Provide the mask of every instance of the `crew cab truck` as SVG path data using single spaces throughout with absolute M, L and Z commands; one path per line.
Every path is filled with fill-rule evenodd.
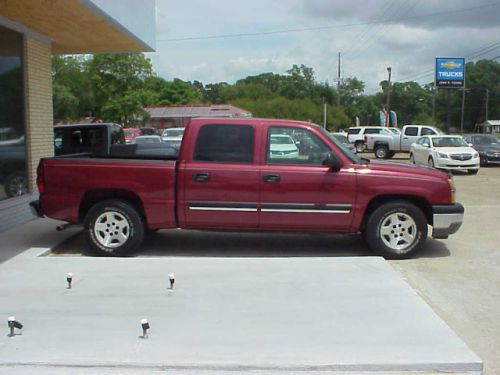
M 155 158 L 142 155 L 135 157 L 131 152 L 126 158 L 81 156 L 65 156 L 42 159 L 39 164 L 37 182 L 41 200 L 31 203 L 38 214 L 84 226 L 85 236 L 93 252 L 108 255 L 125 255 L 137 250 L 147 232 L 165 228 L 174 228 L 204 230 L 363 233 L 369 247 L 379 254 L 391 258 L 408 258 L 424 245 L 431 225 L 433 238 L 446 238 L 457 231 L 462 224 L 464 207 L 455 202 L 455 190 L 452 178 L 445 172 L 422 167 L 362 159 L 347 150 L 325 130 L 315 124 L 285 120 L 201 118 L 191 120 L 185 131 L 178 157 Z M 307 141 L 308 147 L 286 158 L 271 151 L 271 139 L 277 135 L 286 135 L 295 140 Z
M 365 139 L 366 149 L 373 150 L 375 157 L 381 159 L 385 159 L 392 158 L 396 152 L 410 152 L 411 145 L 421 137 L 427 135 L 438 135 L 443 134 L 440 130 L 432 126 L 424 125 L 405 125 L 400 134 L 396 134 L 388 130 L 375 134 L 366 134 Z

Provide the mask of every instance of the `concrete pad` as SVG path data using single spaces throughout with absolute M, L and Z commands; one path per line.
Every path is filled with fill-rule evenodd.
M 167 257 L 127 258 L 35 257 L 46 250 L 34 248 L 0 265 L 0 316 L 15 315 L 25 326 L 21 335 L 7 337 L 8 329 L 5 321 L 4 335 L 0 335 L 0 370 L 9 368 L 84 369 L 92 368 L 101 373 L 114 370 L 165 371 L 189 373 L 230 371 L 267 373 L 317 371 L 338 373 L 380 372 L 403 373 L 408 371 L 478 373 L 482 371 L 482 362 L 434 313 L 381 257 L 350 258 L 189 258 Z M 141 318 L 148 318 L 151 327 L 148 339 L 141 338 Z M 168 290 L 168 273 L 176 273 L 175 290 Z M 73 289 L 66 289 L 66 272 L 74 274 Z

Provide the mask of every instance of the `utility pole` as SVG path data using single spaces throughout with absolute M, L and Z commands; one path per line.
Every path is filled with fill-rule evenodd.
M 341 72 L 341 54 L 342 53 L 338 52 L 338 58 L 337 83 L 337 106 L 340 106 L 340 90 Z
M 465 97 L 466 90 L 465 88 L 465 84 L 464 87 L 462 89 L 462 99 L 461 116 L 461 134 L 465 133 L 464 132 L 464 115 Z
M 387 67 L 388 75 L 388 80 L 387 95 L 386 112 L 387 110 L 386 119 L 386 126 L 389 127 L 390 125 L 390 104 L 391 84 L 391 67 Z
M 486 95 L 485 112 L 485 120 L 488 121 L 489 119 L 489 90 L 490 89 L 486 88 Z
M 435 84 L 434 83 L 433 90 L 433 96 L 432 107 L 433 105 L 432 114 L 432 126 L 436 126 L 435 112 L 436 104 L 436 100 L 437 88 Z
M 323 97 L 323 105 L 324 103 L 323 115 L 324 119 L 323 124 L 325 131 L 327 128 L 327 106 L 326 97 Z

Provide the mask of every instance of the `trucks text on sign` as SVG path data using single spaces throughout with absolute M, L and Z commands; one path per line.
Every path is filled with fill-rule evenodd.
M 436 58 L 435 73 L 435 79 L 436 87 L 443 88 L 464 88 L 465 72 L 465 58 Z

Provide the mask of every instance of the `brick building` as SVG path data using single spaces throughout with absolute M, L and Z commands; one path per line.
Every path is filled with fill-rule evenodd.
M 132 52 L 153 51 L 155 43 L 155 0 L 0 0 L 0 231 L 28 220 L 31 216 L 28 204 L 36 195 L 36 168 L 41 157 L 53 156 L 53 128 L 51 56 L 55 54 L 77 54 L 107 52 Z M 15 189 L 20 186 L 29 186 L 26 190 Z

